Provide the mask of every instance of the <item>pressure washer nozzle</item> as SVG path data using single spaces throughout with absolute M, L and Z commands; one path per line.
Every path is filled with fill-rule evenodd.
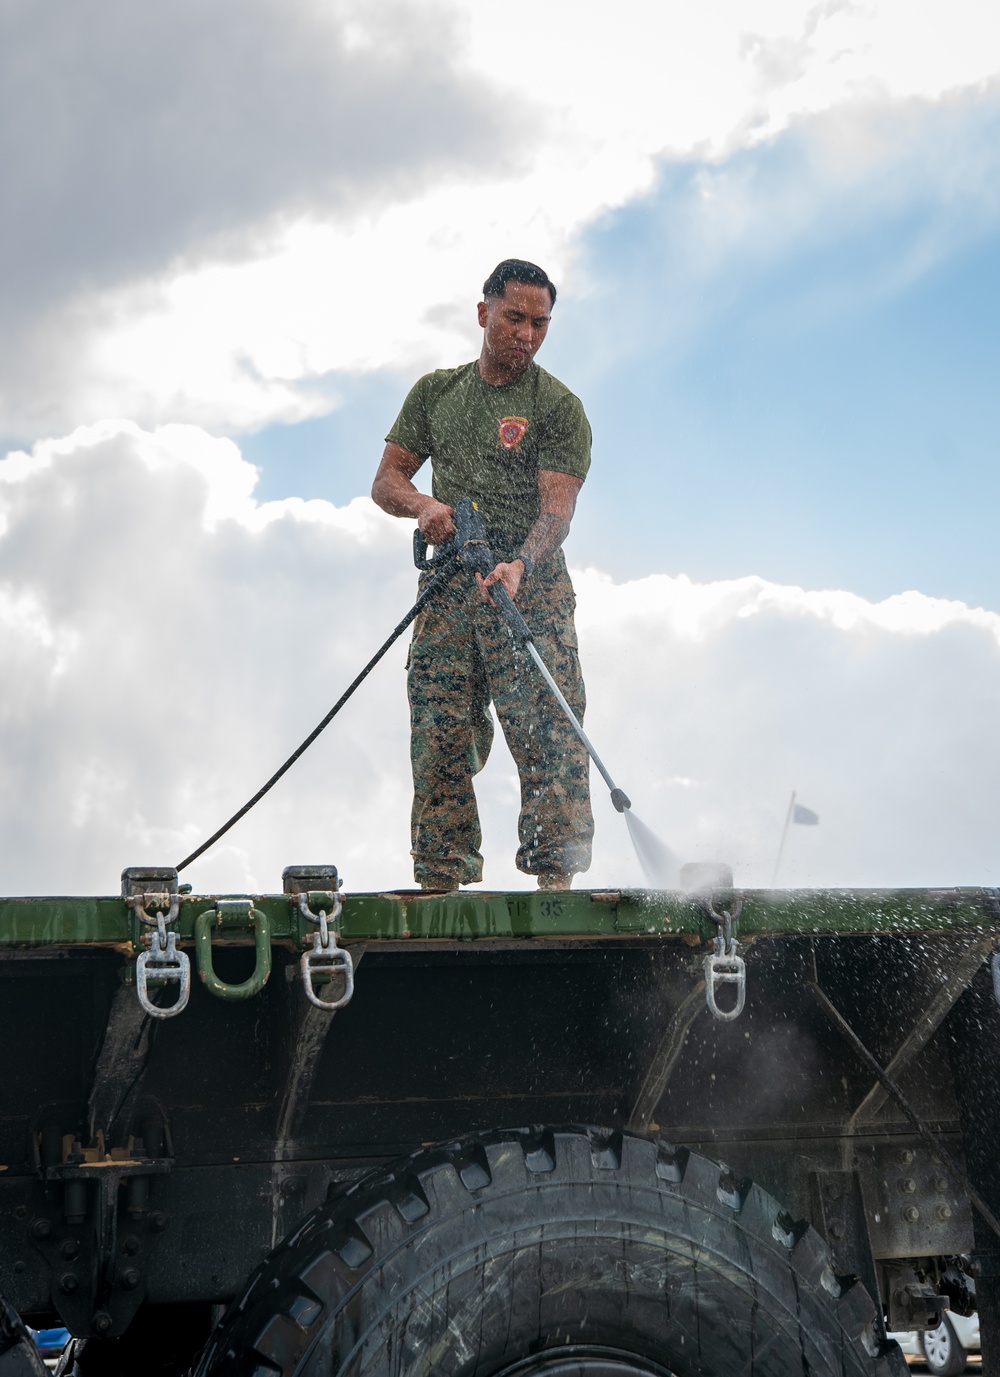
M 631 801 L 621 788 L 615 788 L 611 790 L 611 800 L 615 808 L 619 813 L 623 813 L 627 809 L 631 809 Z

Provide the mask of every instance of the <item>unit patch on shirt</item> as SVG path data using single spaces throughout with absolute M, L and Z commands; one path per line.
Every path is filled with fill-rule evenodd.
M 514 416 L 502 417 L 499 423 L 499 436 L 501 444 L 505 449 L 516 449 L 529 427 L 529 423 L 526 418 Z

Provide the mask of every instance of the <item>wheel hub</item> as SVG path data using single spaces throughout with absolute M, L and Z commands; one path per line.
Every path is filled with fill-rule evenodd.
M 924 1345 L 926 1357 L 930 1363 L 941 1366 L 948 1362 L 952 1347 L 946 1325 L 942 1324 L 933 1330 L 924 1331 Z

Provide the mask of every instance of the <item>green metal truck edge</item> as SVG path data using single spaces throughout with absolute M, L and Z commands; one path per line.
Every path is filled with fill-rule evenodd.
M 658 890 L 580 890 L 557 894 L 533 892 L 458 892 L 436 896 L 417 892 L 346 894 L 339 922 L 341 940 L 451 940 L 539 938 L 605 938 L 641 935 L 711 938 L 716 930 L 705 904 L 695 896 Z M 949 889 L 744 891 L 738 932 L 742 941 L 756 936 L 967 932 L 972 935 L 1000 929 L 1000 904 L 995 890 L 982 888 Z M 121 897 L 25 897 L 0 899 L 0 947 L 107 945 L 140 948 L 148 931 Z M 249 918 L 243 928 L 230 922 L 214 931 L 213 941 L 251 941 L 250 906 L 266 914 L 272 941 L 303 945 L 314 929 L 299 911 L 296 900 L 286 895 L 220 896 L 180 895 L 177 931 L 181 942 L 193 942 L 197 918 L 223 898 L 246 898 Z

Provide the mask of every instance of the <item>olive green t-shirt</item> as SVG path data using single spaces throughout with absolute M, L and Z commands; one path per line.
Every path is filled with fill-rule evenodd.
M 518 549 L 539 513 L 537 474 L 539 469 L 563 472 L 584 480 L 590 466 L 591 430 L 580 400 L 548 372 L 533 363 L 516 381 L 498 386 L 483 382 L 476 361 L 453 369 L 444 369 L 425 375 L 414 385 L 386 439 L 413 454 L 432 461 L 432 489 L 434 497 L 452 507 L 465 495 L 476 501 L 497 554 L 509 557 Z

